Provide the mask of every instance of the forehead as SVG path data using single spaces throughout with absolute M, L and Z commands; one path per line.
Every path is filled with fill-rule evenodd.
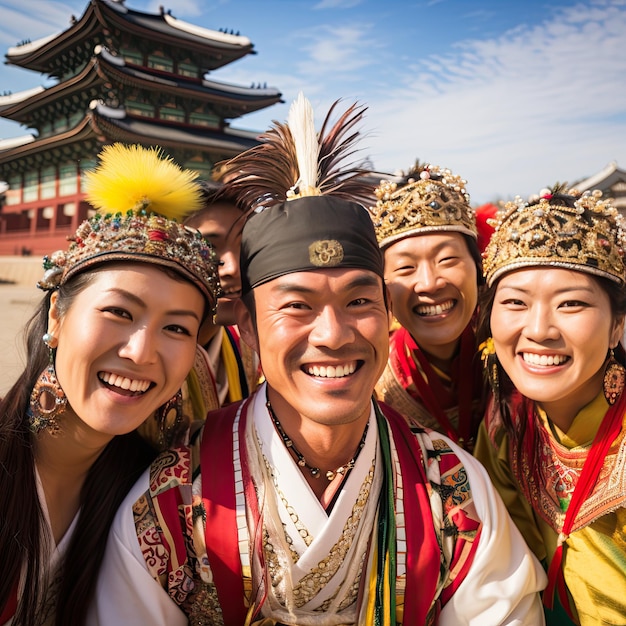
M 354 268 L 331 268 L 289 273 L 255 287 L 254 292 L 259 295 L 289 293 L 293 292 L 306 293 L 313 295 L 328 296 L 334 293 L 344 293 L 349 290 L 370 289 L 382 289 L 382 279 L 375 273 L 369 270 Z
M 598 293 L 605 293 L 599 281 L 591 274 L 570 269 L 545 266 L 536 266 L 512 271 L 502 276 L 497 283 L 497 290 L 509 288 L 522 290 L 540 294 L 557 293 L 569 290 L 582 289 Z
M 187 220 L 187 225 L 202 232 L 228 232 L 235 224 L 239 219 L 243 228 L 243 213 L 237 206 L 229 202 L 221 201 L 210 204 L 195 215 Z
M 401 255 L 423 253 L 432 253 L 446 246 L 452 246 L 461 250 L 465 250 L 469 251 L 464 235 L 455 231 L 446 231 L 444 232 L 430 232 L 422 234 L 415 234 L 404 238 L 391 244 L 385 248 L 385 256 L 390 257 Z

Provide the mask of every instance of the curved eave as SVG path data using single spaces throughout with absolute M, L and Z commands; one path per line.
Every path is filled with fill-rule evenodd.
M 276 88 L 248 88 L 215 81 L 186 79 L 182 77 L 169 76 L 159 72 L 127 65 L 119 58 L 113 57 L 103 49 L 100 53 L 100 67 L 102 74 L 113 82 L 121 82 L 151 91 L 157 89 L 162 92 L 188 99 L 210 102 L 218 115 L 225 119 L 231 119 L 266 108 L 282 101 L 282 95 Z
M 94 1 L 91 0 L 81 18 L 77 20 L 66 30 L 55 36 L 46 37 L 32 44 L 10 48 L 5 56 L 7 64 L 19 66 L 46 74 L 49 74 L 54 65 L 50 60 L 61 54 L 64 50 L 74 48 L 78 40 L 81 41 L 92 37 L 102 29 L 94 7 Z
M 31 113 L 35 110 L 52 104 L 60 98 L 67 98 L 77 91 L 84 93 L 92 86 L 102 82 L 102 78 L 98 75 L 95 58 L 78 74 L 67 80 L 46 89 L 33 93 L 31 97 L 20 102 L 2 106 L 0 100 L 0 117 L 14 120 L 27 125 L 31 120 Z
M 135 142 L 155 144 L 176 149 L 192 149 L 204 152 L 231 155 L 235 155 L 259 143 L 254 134 L 228 130 L 223 132 L 163 122 L 158 122 L 127 115 L 121 110 L 111 110 L 99 105 L 94 105 L 91 113 L 93 127 L 99 135 L 106 136 L 108 140 L 130 143 Z
M 129 9 L 121 3 L 108 0 L 90 0 L 84 14 L 68 29 L 58 35 L 44 38 L 35 43 L 11 48 L 6 57 L 6 63 L 49 74 L 54 67 L 52 59 L 106 28 L 113 26 L 140 38 L 159 41 L 173 46 L 191 50 L 205 60 L 207 70 L 216 69 L 255 52 L 249 39 L 241 36 L 230 35 L 191 25 L 166 15 L 146 13 Z
M 605 189 L 611 187 L 618 182 L 626 181 L 626 171 L 619 168 L 616 162 L 611 162 L 602 170 L 596 174 L 573 185 L 571 185 L 581 191 L 584 191 L 597 188 Z
M 52 149 L 62 149 L 68 154 L 84 153 L 87 147 L 86 143 L 88 139 L 101 141 L 92 128 L 90 117 L 86 116 L 81 122 L 71 129 L 63 133 L 39 139 L 3 150 L 0 150 L 0 167 L 7 165 L 12 169 L 20 169 L 20 161 L 36 158 L 42 162 L 53 158 Z

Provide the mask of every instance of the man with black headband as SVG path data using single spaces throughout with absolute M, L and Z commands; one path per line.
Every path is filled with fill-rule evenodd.
M 383 260 L 368 211 L 352 200 L 364 192 L 356 170 L 336 171 L 337 156 L 348 153 L 357 133 L 342 141 L 363 112 L 351 106 L 326 136 L 306 129 L 312 113 L 302 97 L 292 107 L 288 126 L 278 125 L 263 135 L 263 143 L 227 163 L 231 188 L 259 211 L 243 227 L 241 262 L 243 296 L 237 311 L 242 338 L 258 351 L 266 381 L 249 399 L 210 414 L 202 431 L 186 445 L 161 456 L 120 508 L 110 539 L 96 609 L 98 624 L 330 625 L 543 624 L 539 595 L 546 577 L 514 526 L 479 463 L 440 434 L 419 429 L 412 433 L 403 417 L 372 401 L 373 389 L 387 362 L 389 318 L 383 280 Z M 299 148 L 302 133 L 317 151 L 309 160 Z

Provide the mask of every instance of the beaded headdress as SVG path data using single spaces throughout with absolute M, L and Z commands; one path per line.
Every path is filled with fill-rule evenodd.
M 626 279 L 626 268 L 624 262 L 624 244 L 626 240 L 623 218 L 610 202 L 601 198 L 602 192 L 598 190 L 581 194 L 575 190 L 565 190 L 563 186 L 557 186 L 551 190 L 545 190 L 536 202 L 525 202 L 519 197 L 505 205 L 495 219 L 495 230 L 483 254 L 483 265 L 486 282 L 490 286 L 502 274 L 518 269 L 541 265 L 571 269 L 605 277 L 623 286 Z
M 416 164 L 413 169 L 406 174 L 401 181 L 383 180 L 374 192 L 377 198 L 376 206 L 370 208 L 380 248 L 384 248 L 394 242 L 410 236 L 446 231 L 460 232 L 476 239 L 477 235 L 475 216 L 469 203 L 470 199 L 465 187 L 466 181 L 451 172 L 438 166 Z
M 370 172 L 357 166 L 341 167 L 342 159 L 354 153 L 353 146 L 360 133 L 352 129 L 362 118 L 364 108 L 351 105 L 331 127 L 330 116 L 338 102 L 333 104 L 319 132 L 315 131 L 312 106 L 301 93 L 290 108 L 287 124 L 274 123 L 273 128 L 260 136 L 260 144 L 238 155 L 223 165 L 222 175 L 226 181 L 225 190 L 238 196 L 241 205 L 256 209 L 245 225 L 242 233 L 240 261 L 243 293 L 285 274 L 329 268 L 359 268 L 369 270 L 383 277 L 383 260 L 368 211 L 358 201 L 371 196 L 371 186 L 363 177 Z
M 68 237 L 70 244 L 67 250 L 59 250 L 44 258 L 44 275 L 37 285 L 44 290 L 56 289 L 78 273 L 106 262 L 125 261 L 145 262 L 170 268 L 182 275 L 198 287 L 213 309 L 220 291 L 215 253 L 199 232 L 176 222 L 189 212 L 201 208 L 202 193 L 194 172 L 183 170 L 170 159 L 163 157 L 161 151 L 155 148 L 146 149 L 138 145 L 128 146 L 118 143 L 104 147 L 101 153 L 99 166 L 86 174 L 87 199 L 97 211 L 95 215 L 82 223 L 73 236 Z

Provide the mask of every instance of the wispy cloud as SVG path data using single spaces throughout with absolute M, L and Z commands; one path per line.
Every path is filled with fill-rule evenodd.
M 623 34 L 626 30 L 626 8 L 623 3 L 599 3 L 590 7 L 580 5 L 564 10 L 558 19 L 533 27 L 521 27 L 496 39 L 466 42 L 454 53 L 429 58 L 393 75 L 385 91 L 370 95 L 371 117 L 377 128 L 372 147 L 374 162 L 383 169 L 405 168 L 418 157 L 423 160 L 440 161 L 468 179 L 469 190 L 480 200 L 535 192 L 540 187 L 558 180 L 578 178 L 598 172 L 619 150 L 623 155 L 626 136 L 626 57 L 623 53 Z

